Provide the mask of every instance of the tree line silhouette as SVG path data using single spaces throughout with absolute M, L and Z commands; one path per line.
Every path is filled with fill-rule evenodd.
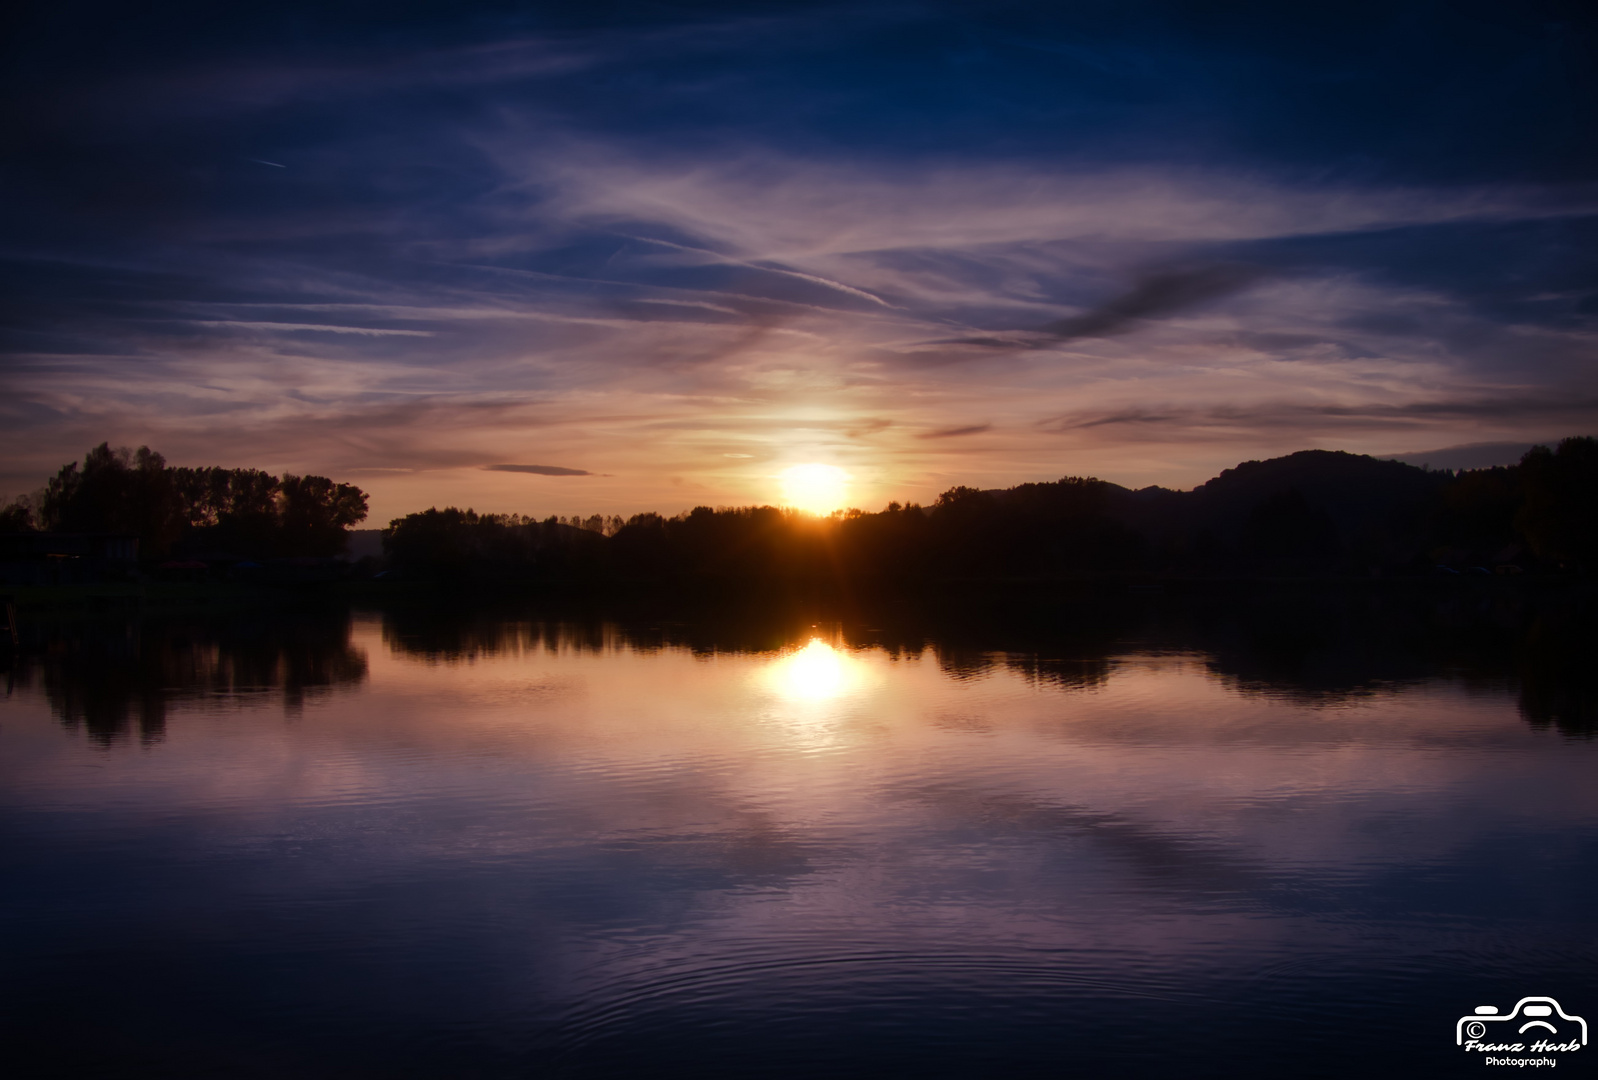
M 993 491 L 954 486 L 927 506 L 893 503 L 877 513 L 851 509 L 824 518 L 771 506 L 699 507 L 674 516 L 544 518 L 435 507 L 393 520 L 383 534 L 385 557 L 394 576 L 440 580 L 525 581 L 581 584 L 793 578 L 915 582 L 933 579 L 1073 579 L 1136 574 L 1283 576 L 1554 572 L 1582 574 L 1598 566 L 1598 438 L 1578 437 L 1534 448 L 1516 465 L 1449 473 L 1349 453 L 1315 450 L 1241 464 L 1188 492 L 1155 487 L 1132 490 L 1099 479 L 1075 477 Z M 38 496 L 0 509 L 0 528 L 136 534 L 146 560 L 177 552 L 224 551 L 257 557 L 332 556 L 345 550 L 349 529 L 366 517 L 367 495 L 357 487 L 316 476 L 274 476 L 256 469 L 173 468 L 149 448 L 115 451 L 101 443 L 82 462 L 63 466 Z
M 1555 572 L 1582 573 L 1598 566 L 1598 439 L 1579 437 L 1529 451 L 1518 465 L 1453 473 L 1347 453 L 1315 450 L 1239 465 L 1191 491 L 1129 489 L 1097 479 L 1073 477 L 989 491 L 954 486 L 929 506 L 890 504 L 878 513 L 848 510 L 824 518 L 771 506 L 698 508 L 670 517 L 645 512 L 628 518 L 544 519 L 435 508 L 394 520 L 383 535 L 390 564 L 399 574 L 438 579 L 504 578 L 555 581 L 741 580 L 776 577 L 875 580 L 1085 578 L 1150 573 L 1284 576 Z
M 258 469 L 168 467 L 163 456 L 147 448 L 113 450 L 104 442 L 87 453 L 81 466 L 76 461 L 62 466 L 37 495 L 0 507 L 0 532 L 40 530 L 67 533 L 105 533 L 137 536 L 144 561 L 163 559 L 175 553 L 219 551 L 259 558 L 336 556 L 346 549 L 349 529 L 367 517 L 368 495 L 357 487 L 318 476 L 275 476 Z

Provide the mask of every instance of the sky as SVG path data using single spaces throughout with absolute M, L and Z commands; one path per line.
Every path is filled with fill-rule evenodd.
M 843 470 L 852 506 L 932 500 L 939 491 L 1089 475 L 1132 486 L 1190 487 L 1239 462 L 1315 447 L 1474 465 L 1598 427 L 1598 18 L 1576 3 L 852 3 L 25 5 L 0 31 L 0 283 L 0 495 L 23 495 L 94 444 L 149 445 L 173 462 L 328 475 L 372 493 L 371 525 L 435 504 L 548 516 L 777 502 L 783 470 L 806 463 Z

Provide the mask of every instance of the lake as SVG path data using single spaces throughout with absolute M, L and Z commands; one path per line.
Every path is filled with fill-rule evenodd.
M 1548 995 L 1568 1014 L 1598 1020 L 1598 763 L 1590 601 L 1492 586 L 1386 596 L 1138 597 L 937 606 L 675 605 L 620 611 L 478 605 L 114 615 L 37 622 L 9 666 L 0 720 L 0 933 L 6 1054 L 30 1075 L 214 1077 L 1421 1076 L 1480 1074 L 1485 1055 L 1456 1045 L 1456 1025 L 1480 1008 Z M 1584 1075 L 1598 1046 L 1543 1055 Z

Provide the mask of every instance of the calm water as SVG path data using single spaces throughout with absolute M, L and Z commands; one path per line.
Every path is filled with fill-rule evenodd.
M 25 1075 L 114 1076 L 1213 1076 L 1480 1075 L 1484 1061 L 1454 1045 L 1455 1021 L 1475 1007 L 1544 994 L 1598 1024 L 1598 750 L 1584 618 L 1490 600 L 1425 599 L 1403 609 L 1282 603 L 1238 613 L 1153 607 L 950 616 L 605 618 L 405 611 L 88 621 L 37 629 L 0 708 L 0 942 L 6 1055 Z M 1561 1056 L 1558 1076 L 1589 1075 L 1590 1049 Z

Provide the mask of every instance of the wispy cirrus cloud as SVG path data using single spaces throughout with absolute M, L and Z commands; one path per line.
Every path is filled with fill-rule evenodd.
M 918 437 L 924 439 L 941 439 L 954 438 L 985 433 L 992 430 L 993 424 L 983 423 L 937 429 L 921 433 Z
M 486 471 L 528 474 L 546 476 L 592 476 L 590 471 L 556 466 L 521 464 L 492 464 L 481 467 Z

